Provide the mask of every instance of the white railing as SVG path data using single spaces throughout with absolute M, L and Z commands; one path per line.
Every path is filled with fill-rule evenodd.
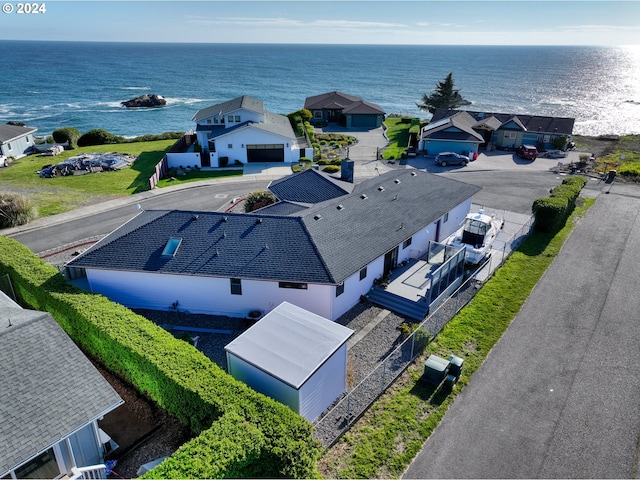
M 94 465 L 83 467 L 73 467 L 71 471 L 72 475 L 69 476 L 69 480 L 100 480 L 106 478 L 106 466 L 103 464 Z

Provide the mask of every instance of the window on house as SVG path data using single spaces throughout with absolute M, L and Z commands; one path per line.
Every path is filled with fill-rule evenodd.
M 412 243 L 412 237 L 410 237 L 410 238 L 404 241 L 403 244 L 403 249 L 405 249 L 411 245 Z
M 367 274 L 367 267 L 366 267 L 360 270 L 360 279 L 361 281 L 366 278 Z
M 8 143 L 7 146 L 8 146 L 8 150 L 11 151 L 12 149 L 12 147 L 11 143 Z
M 163 250 L 161 255 L 164 257 L 173 257 L 176 255 L 177 251 L 181 244 L 183 238 L 175 237 L 171 237 L 167 242 Z
M 228 148 L 230 149 L 234 147 L 233 146 L 232 144 L 228 144 Z
M 219 121 L 218 117 L 214 117 L 213 122 L 214 124 L 218 124 L 219 122 Z
M 234 116 L 232 115 L 228 115 L 227 120 L 229 122 L 233 122 L 234 120 Z
M 241 279 L 235 278 L 231 278 L 230 280 L 230 284 L 231 294 L 234 295 L 242 295 L 242 288 Z
M 322 111 L 320 110 L 315 110 L 314 113 L 314 118 L 319 119 L 323 118 L 322 117 Z
M 212 123 L 211 119 L 207 119 L 206 122 L 207 124 L 211 124 Z
M 300 289 L 307 290 L 308 288 L 308 284 L 306 283 L 290 282 L 279 282 L 279 288 L 283 288 Z
M 46 451 L 27 463 L 17 468 L 14 472 L 17 478 L 57 478 L 61 473 L 56 460 L 53 448 L 51 448 Z
M 443 218 L 443 223 L 446 223 L 447 222 L 449 217 L 449 213 L 448 212 L 446 213 L 445 214 Z
M 241 119 L 240 115 L 236 115 L 235 118 L 235 122 L 240 122 L 241 120 Z
M 505 132 L 504 137 L 506 139 L 511 139 L 515 140 L 517 136 L 517 132 L 510 131 L 506 131 L 508 132 Z
M 545 143 L 549 143 L 550 141 L 550 135 L 544 135 L 544 137 L 543 142 Z
M 336 298 L 344 293 L 344 282 L 343 284 L 337 285 L 336 288 Z

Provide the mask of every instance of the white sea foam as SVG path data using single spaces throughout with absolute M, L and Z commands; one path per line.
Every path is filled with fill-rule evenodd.
M 118 87 L 119 89 L 124 90 L 150 90 L 150 87 L 148 86 L 121 86 L 123 87 Z

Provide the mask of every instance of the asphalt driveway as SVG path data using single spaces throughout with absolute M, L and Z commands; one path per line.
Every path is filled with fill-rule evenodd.
M 637 253 L 640 249 L 640 189 L 634 186 L 615 185 L 610 194 L 602 193 L 595 204 L 578 224 L 559 255 L 537 285 L 511 326 L 446 414 L 442 422 L 405 473 L 404 478 L 638 478 L 640 435 L 640 298 L 637 291 L 640 284 L 640 271 Z

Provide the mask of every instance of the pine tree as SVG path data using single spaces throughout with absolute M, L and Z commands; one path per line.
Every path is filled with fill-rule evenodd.
M 461 106 L 472 104 L 468 100 L 464 99 L 460 94 L 458 89 L 454 89 L 454 82 L 452 77 L 452 73 L 449 73 L 443 82 L 438 82 L 434 91 L 431 95 L 423 94 L 421 104 L 416 104 L 420 109 L 434 113 L 437 108 L 455 109 Z

